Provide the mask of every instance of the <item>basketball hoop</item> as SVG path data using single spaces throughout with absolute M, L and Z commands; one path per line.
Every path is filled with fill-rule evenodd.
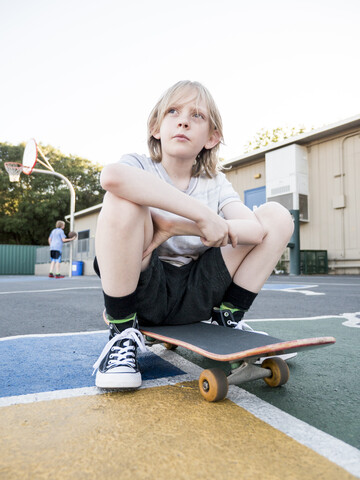
M 27 175 L 31 174 L 37 162 L 41 164 L 49 170 L 54 172 L 53 168 L 34 139 L 30 139 L 27 143 L 23 155 L 23 159 L 22 163 L 23 167 L 23 173 Z M 43 160 L 38 157 L 39 154 Z
M 19 182 L 20 178 L 20 175 L 23 169 L 23 165 L 20 164 L 15 162 L 6 162 L 5 164 L 5 168 L 9 175 L 9 178 L 10 182 Z

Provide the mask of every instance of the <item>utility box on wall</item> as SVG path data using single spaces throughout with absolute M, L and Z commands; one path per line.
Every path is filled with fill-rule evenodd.
M 299 210 L 300 214 L 299 217 L 300 221 L 309 221 L 308 208 L 309 182 L 308 177 L 308 165 L 307 152 L 306 147 L 294 144 L 266 153 L 265 158 L 266 182 L 266 195 L 267 201 L 276 201 L 285 207 L 290 210 Z
M 328 258 L 326 250 L 300 250 L 300 272 L 305 275 L 316 274 L 328 274 Z

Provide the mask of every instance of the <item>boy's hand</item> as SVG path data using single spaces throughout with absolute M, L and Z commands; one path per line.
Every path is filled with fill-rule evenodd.
M 229 242 L 232 246 L 234 248 L 239 244 L 239 240 L 237 231 L 236 227 L 236 223 L 232 220 L 226 220 L 228 227 Z
M 200 238 L 202 242 L 205 246 L 212 247 L 219 247 L 226 246 L 229 242 L 229 230 L 227 222 L 221 217 L 215 213 L 209 210 L 209 213 L 205 216 L 207 217 L 196 222 L 198 227 L 200 231 Z

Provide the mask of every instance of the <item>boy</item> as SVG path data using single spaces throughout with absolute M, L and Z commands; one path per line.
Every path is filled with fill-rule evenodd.
M 119 163 L 106 166 L 101 173 L 101 183 L 106 192 L 97 227 L 95 269 L 101 277 L 105 303 L 105 315 L 110 327 L 110 339 L 94 366 L 97 371 L 96 386 L 103 388 L 138 388 L 142 382 L 136 359 L 137 348 L 144 349 L 144 342 L 137 324 L 182 324 L 198 322 L 212 318 L 213 323 L 232 328 L 250 328 L 241 320 L 275 266 L 293 233 L 293 222 L 289 212 L 278 203 L 267 203 L 253 212 L 244 205 L 219 167 L 217 153 L 220 143 L 223 139 L 221 118 L 213 99 L 207 89 L 197 82 L 183 81 L 174 85 L 159 100 L 150 115 L 148 123 L 148 144 L 151 158 L 134 154 L 123 156 Z
M 56 279 L 64 278 L 64 276 L 60 274 L 60 268 L 62 248 L 63 244 L 74 240 L 77 237 L 71 238 L 66 238 L 64 231 L 65 226 L 65 222 L 60 220 L 56 222 L 55 229 L 52 230 L 49 236 L 48 241 L 50 248 L 50 256 L 51 260 L 49 276 L 51 278 L 58 278 Z M 54 267 L 55 269 L 55 276 L 54 273 Z

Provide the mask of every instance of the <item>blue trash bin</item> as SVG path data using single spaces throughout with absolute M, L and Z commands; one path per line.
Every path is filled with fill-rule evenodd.
M 83 261 L 73 261 L 72 264 L 72 276 L 79 276 L 83 275 Z

